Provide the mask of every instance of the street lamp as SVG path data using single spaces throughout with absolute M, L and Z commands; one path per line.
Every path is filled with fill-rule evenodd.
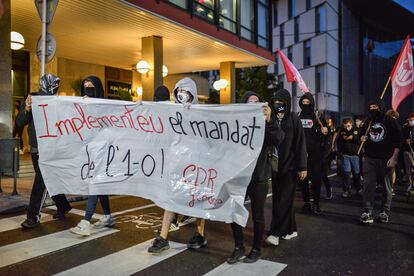
M 24 37 L 19 33 L 14 31 L 12 31 L 11 34 L 11 49 L 14 50 L 18 50 L 23 48 L 25 43 Z
M 143 60 L 141 60 L 136 64 L 136 68 L 138 72 L 142 74 L 146 74 L 150 71 L 150 67 L 147 61 Z

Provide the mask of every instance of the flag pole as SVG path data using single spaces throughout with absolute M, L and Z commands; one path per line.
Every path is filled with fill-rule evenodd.
M 380 96 L 380 100 L 382 100 L 384 96 L 389 84 L 391 80 L 391 74 L 388 78 L 387 82 Z M 371 128 L 372 123 L 372 119 L 371 119 L 367 128 L 365 132 L 364 136 L 367 136 Z M 364 140 L 360 145 L 358 149 L 357 155 L 359 155 L 362 149 L 365 142 Z

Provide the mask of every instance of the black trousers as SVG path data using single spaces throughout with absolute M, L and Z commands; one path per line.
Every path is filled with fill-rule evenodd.
M 308 176 L 304 180 L 299 182 L 300 187 L 302 192 L 303 201 L 306 203 L 310 202 L 310 192 L 309 181 L 310 179 L 313 194 L 314 204 L 319 205 L 320 199 L 320 195 L 322 180 L 322 154 L 309 154 L 307 159 L 308 171 Z
M 35 177 L 33 187 L 31 193 L 30 200 L 27 213 L 27 218 L 37 219 L 43 206 L 47 193 L 43 178 L 39 166 L 38 161 L 39 157 L 38 153 L 32 153 L 32 158 L 33 166 L 35 170 Z M 70 204 L 68 202 L 64 194 L 60 194 L 52 197 L 53 200 L 56 204 L 58 210 L 66 210 L 70 208 Z
M 273 195 L 272 220 L 270 229 L 267 235 L 272 235 L 280 237 L 290 234 L 297 231 L 297 227 L 295 217 L 294 204 L 297 176 L 294 172 L 288 172 L 284 174 L 279 173 L 272 176 L 272 191 Z
M 246 196 L 250 197 L 251 203 L 252 218 L 254 227 L 254 237 L 253 248 L 260 250 L 262 246 L 262 243 L 265 225 L 264 210 L 264 206 L 268 190 L 268 181 L 264 182 L 252 182 L 248 185 Z M 238 247 L 243 245 L 243 227 L 233 222 L 231 225 L 235 242 L 235 246 Z

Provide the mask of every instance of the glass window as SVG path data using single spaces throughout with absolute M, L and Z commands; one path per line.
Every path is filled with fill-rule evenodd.
M 294 43 L 297 43 L 299 40 L 299 17 L 296 17 L 294 21 Z
M 210 21 L 214 21 L 214 0 L 194 0 L 193 9 L 194 9 L 194 13 L 201 17 L 202 17 Z
M 281 24 L 280 27 L 280 35 L 279 33 L 280 39 L 280 48 L 284 48 L 284 24 Z
M 316 8 L 315 26 L 316 33 L 318 33 L 326 31 L 325 13 L 325 9 L 324 6 L 320 6 Z
M 290 61 L 292 61 L 292 55 L 293 57 L 292 52 L 292 46 L 291 46 L 287 48 L 287 56 Z
M 303 60 L 304 67 L 310 66 L 311 64 L 311 40 L 306 40 L 304 43 L 304 52 L 303 56 L 304 58 L 304 62 Z
M 312 1 L 310 0 L 306 0 L 306 10 L 307 10 L 311 9 L 312 5 Z
M 278 22 L 278 16 L 277 3 L 273 3 L 273 26 L 276 27 Z
M 187 0 L 170 0 L 168 1 L 184 9 L 187 9 Z
M 278 67 L 278 55 L 276 51 L 276 54 L 274 68 L 274 75 L 278 75 L 279 72 Z
M 237 1 L 235 0 L 221 0 L 220 3 L 220 19 L 219 19 L 221 27 L 233 32 L 236 32 L 236 26 L 237 5 Z
M 288 0 L 288 19 L 290 19 L 295 16 L 295 0 Z
M 266 48 L 268 48 L 269 44 L 268 42 L 269 40 L 269 14 L 268 7 L 260 1 L 258 4 L 258 42 L 259 46 Z
M 315 78 L 316 86 L 316 91 L 314 92 L 326 92 L 325 89 L 325 70 L 324 65 L 320 65 L 316 67 L 316 74 Z
M 253 33 L 254 25 L 254 1 L 252 0 L 240 0 L 241 22 L 241 36 L 246 39 L 250 40 L 254 40 L 254 31 Z

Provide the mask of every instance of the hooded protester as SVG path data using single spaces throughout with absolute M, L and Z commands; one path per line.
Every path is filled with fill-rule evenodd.
M 154 102 L 161 102 L 170 101 L 170 93 L 167 87 L 163 85 L 162 85 L 158 87 L 157 87 L 154 94 Z
M 326 122 L 323 118 L 319 118 L 315 111 L 315 103 L 314 98 L 311 93 L 306 93 L 299 99 L 299 105 L 302 111 L 300 112 L 299 117 L 302 123 L 306 139 L 306 145 L 308 156 L 307 164 L 308 168 L 308 177 L 301 181 L 300 182 L 304 204 L 302 210 L 306 213 L 311 212 L 318 215 L 321 214 L 320 203 L 320 196 L 322 179 L 323 153 L 327 147 L 329 136 L 329 130 Z M 313 207 L 310 203 L 310 198 L 309 181 L 310 179 L 313 195 Z
M 27 209 L 27 219 L 20 225 L 24 228 L 34 228 L 40 224 L 40 212 L 43 206 L 47 192 L 41 172 L 38 164 L 39 156 L 36 132 L 31 108 L 32 100 L 32 96 L 51 96 L 56 94 L 59 86 L 60 80 L 58 77 L 50 74 L 45 74 L 40 80 L 38 93 L 29 94 L 24 104 L 21 104 L 19 114 L 17 115 L 16 122 L 17 127 L 23 129 L 24 125 L 28 125 L 29 139 L 30 149 L 33 165 L 35 172 L 35 177 L 31 193 L 29 205 Z M 53 216 L 53 218 L 64 219 L 66 213 L 72 209 L 64 194 L 60 194 L 52 197 L 52 198 L 56 204 L 57 211 Z
M 77 226 L 70 229 L 71 232 L 82 236 L 90 236 L 90 222 L 95 211 L 98 199 L 100 201 L 104 214 L 93 226 L 96 228 L 110 227 L 114 225 L 115 222 L 111 215 L 108 195 L 90 195 L 89 194 L 84 218 L 77 225 Z M 98 77 L 94 76 L 88 76 L 82 81 L 81 88 L 81 95 L 85 98 L 104 98 L 104 90 L 101 81 Z
M 369 115 L 371 123 L 367 127 L 369 129 L 368 136 L 362 136 L 360 141 L 364 142 L 365 155 L 363 160 L 364 172 L 364 193 L 363 197 L 364 207 L 363 212 L 360 218 L 362 223 L 373 223 L 374 219 L 372 214 L 373 210 L 377 183 L 381 183 L 383 187 L 382 192 L 382 209 L 378 216 L 378 220 L 383 223 L 387 223 L 389 219 L 389 215 L 392 197 L 391 173 L 392 169 L 396 165 L 400 148 L 403 141 L 402 132 L 396 120 L 388 116 L 385 116 L 385 109 L 382 100 L 370 102 L 368 106 Z M 365 135 L 366 127 L 364 131 Z
M 175 103 L 179 103 L 185 106 L 189 106 L 192 104 L 197 104 L 198 102 L 197 87 L 194 81 L 190 78 L 186 77 L 177 82 L 175 86 L 173 91 L 174 99 Z M 169 231 L 173 231 L 178 229 L 178 225 L 171 229 L 174 219 L 177 215 L 177 214 L 171 211 L 165 210 L 161 230 L 160 235 L 155 238 L 152 244 L 148 249 L 148 253 L 159 253 L 170 248 L 168 240 L 168 235 Z M 197 228 L 196 232 L 189 242 L 188 241 L 187 247 L 192 249 L 196 249 L 207 246 L 207 240 L 204 234 L 205 219 L 197 219 Z
M 273 172 L 272 177 L 272 189 L 273 197 L 272 220 L 266 243 L 277 246 L 279 243 L 279 237 L 286 240 L 292 239 L 298 235 L 295 217 L 294 205 L 294 201 L 297 179 L 303 180 L 307 174 L 307 166 L 305 137 L 301 122 L 297 115 L 291 112 L 291 96 L 288 90 L 282 89 L 275 93 L 274 97 L 270 100 L 270 105 L 285 135 L 284 139 L 278 148 L 278 153 L 279 161 L 277 173 Z
M 250 182 L 247 188 L 246 196 L 250 198 L 251 202 L 251 206 L 254 228 L 254 239 L 253 246 L 249 254 L 244 259 L 244 263 L 251 263 L 255 262 L 260 258 L 261 254 L 262 241 L 265 227 L 264 206 L 268 190 L 268 182 L 271 175 L 271 165 L 269 159 L 269 155 L 272 151 L 272 148 L 277 148 L 284 138 L 284 134 L 275 116 L 272 116 L 271 109 L 266 102 L 263 108 L 266 120 L 265 135 L 262 149 L 259 156 Z M 232 223 L 231 225 L 235 242 L 235 248 L 232 254 L 227 261 L 229 264 L 233 264 L 239 261 L 245 254 L 245 249 L 243 239 L 243 227 L 235 223 Z M 241 103 L 263 103 L 263 101 L 259 95 L 253 92 L 249 91 L 242 96 Z

